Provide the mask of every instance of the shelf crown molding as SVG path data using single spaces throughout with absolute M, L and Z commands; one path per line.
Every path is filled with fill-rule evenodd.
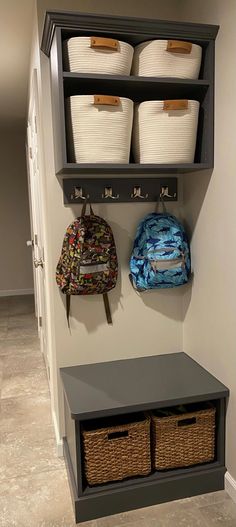
M 60 11 L 46 11 L 41 46 L 41 50 L 49 57 L 50 51 L 55 30 L 58 27 L 65 29 L 79 29 L 83 31 L 94 31 L 106 33 L 131 34 L 135 35 L 142 34 L 146 40 L 156 38 L 167 38 L 186 39 L 204 41 L 215 40 L 220 26 L 215 25 L 175 22 L 151 19 L 101 15 L 74 12 Z

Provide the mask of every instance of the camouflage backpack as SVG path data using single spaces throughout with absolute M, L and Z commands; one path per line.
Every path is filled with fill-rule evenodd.
M 114 288 L 116 284 L 118 272 L 118 263 L 115 243 L 112 231 L 110 227 L 105 220 L 94 214 L 90 204 L 90 215 L 85 215 L 87 202 L 83 206 L 81 217 L 78 217 L 73 223 L 68 226 L 63 242 L 61 254 L 56 271 L 56 280 L 61 292 L 67 295 L 67 319 L 69 325 L 70 299 L 70 295 L 85 295 L 102 294 L 103 296 L 105 310 L 108 324 L 112 324 L 112 320 L 107 292 Z

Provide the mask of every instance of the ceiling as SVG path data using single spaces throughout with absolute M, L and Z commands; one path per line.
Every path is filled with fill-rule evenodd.
M 8 126 L 22 122 L 26 115 L 27 101 L 27 91 L 31 41 L 35 0 L 0 0 L 0 98 L 0 127 Z

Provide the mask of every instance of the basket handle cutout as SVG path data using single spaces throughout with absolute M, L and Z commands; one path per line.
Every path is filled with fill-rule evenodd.
M 167 100 L 163 101 L 163 109 L 164 111 L 181 110 L 187 110 L 188 108 L 188 100 L 181 99 L 179 100 Z
M 129 433 L 128 430 L 123 430 L 125 431 L 120 431 L 109 433 L 107 437 L 108 437 L 108 440 L 118 439 L 119 438 L 128 437 Z
M 178 421 L 178 427 L 187 426 L 189 426 L 196 423 L 197 420 L 196 417 L 191 417 L 193 418 L 189 418 L 183 419 Z
M 100 95 L 94 95 L 94 105 L 105 105 L 118 106 L 120 103 L 120 98 L 116 96 Z
M 184 41 L 172 40 L 168 40 L 167 45 L 166 51 L 173 53 L 190 54 L 192 49 L 192 43 Z
M 119 47 L 119 41 L 115 39 L 100 37 L 92 37 L 90 38 L 91 48 L 104 48 L 111 49 L 114 51 L 118 51 Z

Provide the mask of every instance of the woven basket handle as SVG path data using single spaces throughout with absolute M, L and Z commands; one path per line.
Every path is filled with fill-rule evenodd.
M 178 420 L 177 425 L 179 427 L 187 427 L 197 423 L 197 419 L 196 415 L 195 417 L 191 417 L 180 419 Z
M 189 109 L 188 108 L 188 100 L 181 99 L 179 100 L 167 100 L 163 101 L 163 110 L 166 111 L 185 110 Z
M 166 51 L 173 53 L 186 54 L 190 54 L 192 49 L 192 43 L 183 41 L 173 40 L 168 40 L 167 45 Z
M 114 51 L 118 51 L 119 47 L 119 41 L 115 39 L 100 37 L 92 37 L 91 36 L 90 41 L 91 48 L 105 48 L 110 49 Z
M 129 431 L 127 430 L 119 430 L 121 431 L 112 432 L 107 434 L 107 439 L 110 440 L 127 438 L 129 434 Z
M 120 103 L 120 99 L 118 96 L 100 95 L 94 95 L 94 105 L 105 105 L 118 106 Z

